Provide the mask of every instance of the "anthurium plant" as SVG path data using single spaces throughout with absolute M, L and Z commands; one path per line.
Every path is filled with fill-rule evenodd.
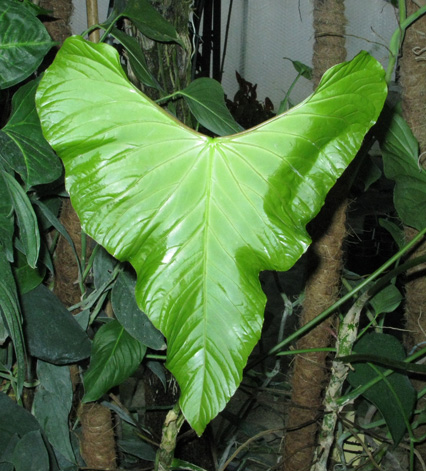
M 266 299 L 259 282 L 259 272 L 263 270 L 288 270 L 306 250 L 310 241 L 305 226 L 319 211 L 329 190 L 353 159 L 370 127 L 376 122 L 387 94 L 383 68 L 364 51 L 349 62 L 335 66 L 325 74 L 315 93 L 298 106 L 254 128 L 230 136 L 208 137 L 188 128 L 133 86 L 122 69 L 117 51 L 107 44 L 92 44 L 76 36 L 67 40 L 44 75 L 38 88 L 36 102 L 44 136 L 65 164 L 67 189 L 84 230 L 118 260 L 131 262 L 137 274 L 136 298 L 140 308 L 167 339 L 167 367 L 178 381 L 181 391 L 180 406 L 187 421 L 201 435 L 207 424 L 222 410 L 239 385 L 249 355 L 260 336 Z

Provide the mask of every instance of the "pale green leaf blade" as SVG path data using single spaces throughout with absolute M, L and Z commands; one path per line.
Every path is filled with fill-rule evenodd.
M 58 158 L 44 138 L 41 130 L 40 123 L 36 110 L 34 99 L 39 80 L 35 80 L 23 85 L 14 95 L 12 101 L 12 111 L 10 119 L 0 133 L 0 144 L 5 144 L 0 150 L 0 157 L 9 167 L 18 172 L 28 187 L 52 182 L 60 177 L 62 173 L 62 164 Z
M 129 377 L 137 368 L 141 362 L 146 352 L 146 347 L 125 331 L 118 321 L 113 320 L 99 329 L 94 337 L 90 366 L 84 376 L 84 382 L 85 394 L 83 398 L 83 402 L 90 402 L 98 399 L 111 388 L 119 384 Z
M 55 43 L 51 39 L 45 27 L 24 5 L 17 1 L 11 0 L 0 0 L 0 89 L 8 88 L 22 81 L 35 71 L 40 64 L 44 56 Z
M 222 136 L 237 133 L 244 130 L 234 119 L 226 106 L 224 96 L 224 92 L 220 83 L 213 79 L 209 78 L 200 78 L 195 80 L 187 87 L 179 92 L 185 99 L 192 113 L 200 124 L 217 135 Z
M 140 307 L 168 340 L 167 365 L 181 387 L 180 405 L 191 426 L 200 434 L 208 422 L 221 411 L 240 383 L 243 369 L 261 331 L 265 298 L 258 279 L 259 271 L 268 269 L 288 270 L 308 247 L 309 239 L 304 226 L 318 213 L 328 191 L 355 155 L 367 130 L 375 123 L 386 96 L 384 72 L 380 65 L 366 53 L 327 72 L 316 93 L 291 111 L 243 133 L 221 138 L 209 138 L 189 129 L 165 112 L 130 84 L 121 68 L 117 53 L 105 44 L 92 45 L 75 36 L 66 42 L 40 84 L 36 100 L 45 136 L 63 160 L 66 168 L 68 189 L 85 231 L 117 258 L 131 262 L 138 276 L 136 295 Z

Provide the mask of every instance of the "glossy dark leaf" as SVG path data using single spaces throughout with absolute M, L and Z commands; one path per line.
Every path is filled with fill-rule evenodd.
M 22 81 L 32 74 L 40 64 L 45 55 L 54 44 L 44 26 L 31 11 L 19 1 L 11 0 L 0 0 L 0 89 L 8 88 Z
M 39 80 L 28 82 L 14 94 L 12 101 L 12 113 L 8 122 L 0 132 L 0 159 L 11 168 L 20 174 L 27 187 L 52 182 L 58 179 L 62 173 L 62 164 L 43 136 L 35 106 L 35 94 Z
M 393 440 L 396 445 L 400 442 L 406 431 L 406 425 L 404 415 L 408 421 L 413 413 L 416 400 L 416 393 L 412 385 L 406 375 L 399 373 L 394 373 L 387 377 L 387 381 L 380 381 L 367 390 L 363 395 L 377 407 L 383 416 L 387 424 Z M 406 356 L 403 348 L 399 341 L 394 337 L 387 334 L 370 333 L 363 336 L 354 346 L 354 352 L 357 354 L 365 354 L 373 356 L 386 357 L 400 361 L 404 360 Z M 353 363 L 354 370 L 349 372 L 348 379 L 349 383 L 355 387 L 362 385 L 377 377 L 377 374 L 371 366 L 367 363 Z M 376 366 L 383 373 L 387 368 Z
M 158 90 L 162 89 L 158 82 L 149 70 L 141 47 L 136 38 L 129 36 L 116 28 L 111 29 L 111 35 L 119 42 L 123 45 L 127 52 L 130 64 L 135 75 L 140 82 L 146 86 L 154 88 Z
M 184 97 L 192 113 L 199 123 L 207 129 L 220 136 L 237 133 L 244 130 L 234 119 L 226 106 L 224 96 L 224 92 L 220 83 L 213 79 L 209 78 L 200 78 L 195 80 L 187 87 L 178 94 Z
M 59 365 L 74 363 L 86 358 L 91 354 L 91 343 L 87 335 L 79 325 L 72 315 L 49 289 L 43 285 L 39 285 L 38 287 L 22 296 L 22 305 L 25 322 L 24 329 L 29 351 L 32 356 Z
M 112 387 L 122 383 L 126 379 L 135 371 L 141 362 L 146 352 L 146 347 L 125 331 L 118 321 L 114 320 L 104 325 L 97 332 L 94 339 L 90 365 L 88 370 L 84 375 L 84 382 L 85 394 L 83 398 L 83 402 L 90 402 L 98 399 Z
M 165 19 L 151 4 L 148 0 L 129 0 L 122 14 L 122 16 L 129 18 L 138 29 L 141 32 L 146 36 L 156 41 L 169 42 L 175 42 L 183 46 L 183 44 L 174 26 Z
M 167 347 L 163 336 L 152 324 L 144 312 L 141 311 L 137 304 L 135 296 L 136 279 L 126 272 L 122 272 L 117 279 L 112 290 L 111 301 L 115 316 L 128 333 L 143 344 L 155 350 L 163 350 Z

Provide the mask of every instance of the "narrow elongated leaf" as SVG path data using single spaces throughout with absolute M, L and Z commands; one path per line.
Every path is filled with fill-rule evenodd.
M 93 342 L 93 348 L 90 366 L 84 377 L 85 394 L 83 398 L 83 402 L 90 402 L 98 399 L 111 388 L 119 384 L 129 377 L 137 368 L 141 362 L 146 352 L 146 347 L 125 331 L 118 321 L 114 320 L 98 329 Z
M 12 201 L 8 190 L 5 184 L 0 184 L 0 242 L 1 250 L 3 250 L 9 262 L 13 262 L 14 258 L 13 248 L 14 222 L 14 215 Z M 2 170 L 2 166 L 0 163 L 0 171 Z
M 23 387 L 25 375 L 25 353 L 24 340 L 22 326 L 22 319 L 15 282 L 10 265 L 4 253 L 0 249 L 0 314 L 12 340 L 17 360 L 17 394 L 20 395 Z
M 29 198 L 20 185 L 11 175 L 6 172 L 2 171 L 1 174 L 9 191 L 10 197 L 13 203 L 14 210 L 17 218 L 19 229 L 19 236 L 24 248 L 28 263 L 31 267 L 35 268 L 38 259 L 40 247 L 40 237 L 37 219 Z
M 148 0 L 129 0 L 122 14 L 124 16 L 130 19 L 134 23 L 138 30 L 148 37 L 157 41 L 170 42 L 174 42 L 183 45 L 181 40 L 174 26 L 165 19 L 151 4 Z
M 21 2 L 12 0 L 0 0 L 0 89 L 6 88 L 21 82 L 37 69 L 45 55 L 55 43 L 51 39 L 45 27 Z
M 167 365 L 181 386 L 180 406 L 191 426 L 200 434 L 208 423 L 224 406 L 239 384 L 247 358 L 260 336 L 265 299 L 258 277 L 260 270 L 288 270 L 306 249 L 310 241 L 305 226 L 319 211 L 329 190 L 355 155 L 367 130 L 376 120 L 387 94 L 383 68 L 365 52 L 350 62 L 338 65 L 326 73 L 316 93 L 289 112 L 247 131 L 229 137 L 209 138 L 184 126 L 131 85 L 122 70 L 117 52 L 105 44 L 89 44 L 77 36 L 67 40 L 41 82 L 36 100 L 44 134 L 65 163 L 68 189 L 84 230 L 120 260 L 130 260 L 137 273 L 136 297 L 140 307 L 168 340 Z
M 132 69 L 137 78 L 145 85 L 159 90 L 163 89 L 149 70 L 141 47 L 136 38 L 129 36 L 116 28 L 112 28 L 111 35 L 124 46 L 127 52 Z
M 201 78 L 195 80 L 187 87 L 183 90 L 179 92 L 185 99 L 191 111 L 199 123 L 207 129 L 220 136 L 237 133 L 244 129 L 234 120 L 225 103 L 223 87 L 216 80 L 209 78 Z
M 39 80 L 28 83 L 20 88 L 12 98 L 12 114 L 7 124 L 0 132 L 0 158 L 7 165 L 20 174 L 27 186 L 49 183 L 59 178 L 62 172 L 62 165 L 60 161 L 44 138 L 41 130 L 40 123 L 36 110 L 34 99 Z
M 397 110 L 393 110 L 392 117 L 387 132 L 382 141 L 381 146 L 383 157 L 384 170 L 386 177 L 395 181 L 394 198 L 394 204 L 399 216 L 404 223 L 420 230 L 426 227 L 426 170 L 419 165 L 418 158 L 418 144 L 410 128 L 402 116 Z
M 364 396 L 376 406 L 382 414 L 387 424 L 393 440 L 396 446 L 401 440 L 406 430 L 406 424 L 404 417 L 409 420 L 413 412 L 416 399 L 416 393 L 407 376 L 399 373 L 394 373 L 385 381 L 381 381 L 377 383 L 365 392 Z M 358 354 L 381 356 L 400 361 L 404 360 L 406 355 L 402 346 L 396 338 L 387 334 L 370 333 L 364 336 L 355 344 L 354 351 Z M 378 376 L 376 372 L 368 363 L 354 363 L 354 370 L 349 372 L 348 379 L 349 383 L 355 387 L 364 384 Z M 378 370 L 383 372 L 385 369 L 380 366 L 376 366 Z

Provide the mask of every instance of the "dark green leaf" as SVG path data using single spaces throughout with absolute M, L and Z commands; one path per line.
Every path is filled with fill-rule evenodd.
M 69 414 L 71 410 L 73 394 L 70 376 L 70 370 L 68 366 L 58 366 L 38 360 L 37 365 L 37 376 L 40 383 L 35 394 L 33 406 L 33 413 L 42 426 L 47 438 L 54 448 L 62 454 L 64 458 L 71 462 L 75 461 L 70 439 L 69 427 L 68 424 Z
M 136 438 L 132 439 L 124 439 L 118 441 L 118 445 L 122 452 L 132 455 L 144 460 L 154 462 L 156 453 L 152 446 L 145 442 Z
M 1 173 L 5 183 L 9 191 L 9 194 L 13 203 L 14 210 L 16 215 L 19 228 L 19 236 L 22 243 L 27 259 L 28 264 L 33 268 L 35 268 L 37 263 L 40 247 L 40 237 L 37 219 L 33 208 L 27 195 L 19 184 L 11 175 L 4 171 Z
M 395 285 L 391 284 L 384 288 L 373 297 L 370 302 L 377 316 L 383 313 L 393 312 L 400 304 L 403 298 L 403 296 Z
M 29 82 L 20 88 L 14 95 L 12 101 L 12 114 L 7 124 L 0 133 L 0 158 L 11 168 L 20 174 L 27 187 L 53 182 L 62 175 L 62 164 L 43 136 L 35 106 L 35 95 L 39 80 Z
M 170 469 L 173 470 L 179 470 L 198 471 L 206 471 L 205 469 L 194 464 L 177 458 L 174 458 L 171 465 Z
M 61 235 L 69 243 L 78 265 L 80 264 L 79 255 L 78 255 L 73 241 L 69 235 L 67 231 L 56 215 L 51 211 L 47 205 L 38 200 L 34 200 L 34 203 L 40 211 L 42 215 Z
M 50 471 L 49 455 L 39 429 L 27 433 L 22 437 L 15 447 L 12 459 L 15 467 L 15 471 Z
M 364 393 L 364 396 L 376 406 L 383 416 L 387 424 L 393 440 L 396 445 L 400 442 L 406 431 L 406 424 L 404 419 L 409 420 L 413 412 L 416 400 L 416 393 L 407 376 L 399 373 L 395 373 L 387 377 L 387 382 L 381 381 L 375 384 Z M 391 335 L 385 334 L 370 333 L 362 337 L 354 346 L 354 352 L 357 354 L 366 354 L 372 356 L 384 357 L 401 361 L 405 359 L 406 357 L 403 347 L 397 339 Z M 377 374 L 371 366 L 367 363 L 353 363 L 354 371 L 350 371 L 348 378 L 349 383 L 355 387 L 362 385 L 377 377 Z M 385 368 L 377 366 L 380 371 L 384 372 Z
M 380 218 L 379 221 L 379 225 L 388 231 L 398 246 L 399 249 L 402 249 L 406 243 L 405 236 L 403 229 L 399 226 L 393 222 L 387 219 Z
M 184 47 L 182 41 L 173 25 L 166 20 L 147 0 L 129 0 L 127 5 L 121 15 L 129 18 L 142 34 L 154 40 L 162 42 L 175 42 Z
M 397 110 L 394 110 L 392 116 L 387 132 L 382 140 L 381 147 L 383 155 L 384 170 L 386 177 L 395 181 L 394 199 L 395 207 L 401 220 L 407 225 L 411 226 L 420 230 L 426 227 L 426 170 L 421 168 L 418 161 L 418 144 L 409 126 Z
M 296 61 L 286 57 L 282 58 L 288 60 L 292 62 L 294 68 L 298 74 L 309 80 L 312 80 L 312 67 L 306 65 L 299 61 Z
M 220 136 L 237 133 L 244 130 L 234 119 L 225 104 L 223 87 L 216 80 L 209 78 L 200 78 L 195 80 L 187 87 L 183 90 L 179 92 L 185 99 L 191 111 L 199 123 L 207 129 Z
M 13 249 L 14 221 L 14 217 L 13 206 L 7 186 L 3 184 L 0 184 L 0 248 L 5 254 L 8 261 L 13 263 L 14 257 Z M 0 163 L 0 165 L 0 171 L 2 168 Z
M 26 293 L 36 288 L 40 284 L 42 283 L 45 275 L 45 269 L 37 267 L 35 268 L 30 267 L 28 264 L 24 263 L 17 266 L 19 267 L 14 267 L 13 271 L 19 292 L 21 295 Z
M 5 450 L 8 444 L 15 434 L 20 438 L 29 432 L 40 430 L 40 425 L 32 414 L 19 405 L 4 393 L 0 393 L 0 451 Z
M 22 390 L 25 376 L 25 355 L 24 340 L 22 328 L 22 320 L 16 287 L 10 265 L 6 258 L 4 253 L 0 250 L 0 314 L 2 315 L 4 323 L 12 340 L 17 359 L 17 393 L 19 396 Z
M 43 285 L 39 285 L 38 287 L 22 296 L 22 305 L 25 321 L 24 329 L 29 351 L 35 357 L 59 365 L 77 362 L 89 356 L 91 349 L 91 343 L 87 335 L 79 325 L 72 315 L 49 289 Z
M 0 89 L 8 88 L 24 80 L 35 71 L 40 64 L 45 55 L 55 43 L 51 41 L 49 34 L 44 26 L 22 3 L 9 0 L 0 0 Z
M 94 259 L 93 264 L 93 270 L 94 284 L 96 289 L 99 290 L 110 281 L 112 281 L 112 274 L 118 262 L 116 259 L 106 252 L 104 248 L 100 247 Z
M 146 346 L 156 350 L 162 350 L 166 348 L 165 340 L 161 333 L 154 327 L 144 312 L 140 310 L 136 302 L 135 293 L 136 279 L 126 272 L 122 272 L 117 279 L 112 290 L 112 295 L 111 300 L 114 313 L 119 322 L 126 330 L 129 334 Z
M 84 377 L 84 382 L 85 394 L 83 398 L 83 402 L 90 402 L 98 399 L 112 387 L 122 383 L 126 379 L 135 371 L 141 362 L 146 352 L 146 347 L 125 331 L 118 321 L 114 320 L 104 325 L 97 332 L 94 338 L 90 366 Z
M 158 90 L 162 90 L 162 88 L 149 70 L 141 47 L 136 38 L 129 36 L 116 28 L 111 29 L 111 35 L 124 46 L 127 52 L 132 70 L 139 81 L 146 86 L 154 88 Z
M 426 374 L 426 365 L 415 363 L 411 363 L 387 358 L 387 357 L 380 356 L 368 354 L 352 354 L 350 355 L 344 356 L 336 358 L 337 361 L 341 361 L 351 363 L 368 362 L 387 367 L 388 369 L 392 369 L 404 373 L 410 372 L 422 374 Z
M 130 261 L 137 274 L 136 296 L 139 306 L 167 339 L 167 368 L 174 374 L 181 388 L 180 405 L 188 422 L 200 435 L 210 420 L 222 410 L 238 386 L 249 355 L 260 336 L 266 299 L 259 281 L 260 270 L 288 270 L 305 251 L 310 241 L 305 226 L 319 211 L 328 192 L 358 151 L 365 134 L 379 116 L 387 91 L 383 69 L 377 61 L 364 52 L 350 62 L 338 65 L 326 72 L 316 92 L 301 105 L 254 128 L 228 137 L 211 138 L 189 129 L 131 85 L 122 69 L 117 51 L 106 44 L 92 44 L 77 36 L 67 40 L 41 81 L 36 100 L 45 136 L 65 163 L 68 189 L 84 230 L 120 261 Z

